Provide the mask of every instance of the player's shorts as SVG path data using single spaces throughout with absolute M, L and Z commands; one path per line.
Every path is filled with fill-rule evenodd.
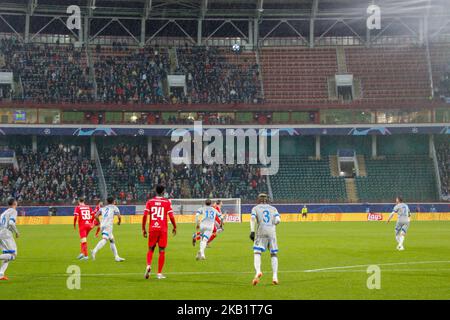
M 217 228 L 215 226 L 207 225 L 200 225 L 200 233 L 202 238 L 207 238 L 205 239 L 209 240 L 212 234 L 217 231 Z
M 307 213 L 302 213 L 302 217 L 307 217 Z
M 270 253 L 277 253 L 278 251 L 277 241 L 276 236 L 259 236 L 257 235 L 255 239 L 253 249 L 255 253 L 265 252 L 266 250 L 270 250 Z
M 17 246 L 13 236 L 2 236 L 4 237 L 0 237 L 0 248 L 3 254 L 13 254 L 17 255 Z
M 79 228 L 79 233 L 80 239 L 84 238 L 88 238 L 87 237 L 89 233 L 93 228 L 93 225 L 86 225 L 84 226 Z
M 112 240 L 114 239 L 113 232 L 113 227 L 111 226 L 102 226 L 100 232 L 101 230 L 101 233 L 102 237 L 108 240 Z
M 167 231 L 159 230 L 151 230 L 149 231 L 148 246 L 150 247 L 154 247 L 157 243 L 159 248 L 163 248 L 167 247 L 168 238 L 167 235 Z
M 402 233 L 406 234 L 409 227 L 410 222 L 398 222 L 398 220 L 395 227 L 395 231 L 396 235 L 400 234 L 400 232 L 404 232 Z

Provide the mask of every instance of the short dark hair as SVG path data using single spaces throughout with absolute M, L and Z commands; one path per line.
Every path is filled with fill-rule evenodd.
M 8 202 L 8 206 L 13 206 L 16 201 L 16 199 L 12 197 L 10 199 L 9 197 L 7 204 Z
M 217 201 L 216 199 L 216 204 L 218 205 L 222 204 L 222 200 L 218 199 Z
M 83 196 L 79 196 L 81 197 L 78 197 L 78 202 L 80 202 L 84 203 L 85 202 L 85 198 Z
M 205 205 L 210 206 L 212 202 L 211 199 L 206 199 L 205 204 Z
M 159 183 L 156 187 L 156 191 L 157 195 L 162 195 L 164 192 L 165 188 L 166 187 L 160 184 Z
M 109 196 L 107 199 L 107 203 L 109 204 L 113 204 L 115 199 L 114 198 L 113 196 Z
M 397 198 L 399 202 L 403 202 L 403 198 L 400 196 L 395 197 Z

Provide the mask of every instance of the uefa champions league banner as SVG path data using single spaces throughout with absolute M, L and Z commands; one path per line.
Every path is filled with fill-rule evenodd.
M 322 135 L 340 135 L 357 136 L 380 135 L 409 134 L 450 134 L 450 126 L 439 124 L 396 124 L 392 125 L 388 124 L 386 125 L 375 125 L 371 126 L 363 125 L 300 125 L 296 126 L 288 125 L 254 125 L 214 126 L 214 128 L 223 131 L 231 128 L 238 129 L 278 129 L 280 136 Z M 170 137 L 175 129 L 181 129 L 194 130 L 193 126 L 183 125 L 176 125 L 172 126 L 164 125 L 136 125 L 108 126 L 100 126 L 92 125 L 83 127 L 79 127 L 68 125 L 29 125 L 25 126 L 16 124 L 5 124 L 0 126 L 0 135 L 32 135 L 55 136 L 76 136 L 80 137 L 101 136 L 143 136 Z M 204 129 L 208 129 L 210 126 L 204 124 Z

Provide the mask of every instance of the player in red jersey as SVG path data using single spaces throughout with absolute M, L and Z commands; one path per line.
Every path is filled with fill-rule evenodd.
M 145 279 L 150 278 L 152 260 L 155 247 L 158 245 L 159 249 L 158 270 L 157 279 L 164 279 L 165 277 L 162 273 L 165 260 L 165 249 L 167 245 L 167 234 L 168 226 L 167 217 L 168 215 L 173 226 L 172 232 L 175 237 L 176 233 L 176 225 L 170 200 L 163 197 L 162 196 L 166 187 L 157 184 L 156 191 L 157 196 L 147 202 L 142 223 L 142 230 L 144 238 L 147 238 L 147 232 L 146 228 L 147 222 L 147 217 L 149 217 L 149 227 L 148 242 L 147 265 L 145 275 Z
M 93 212 L 92 215 L 92 219 L 93 227 L 97 226 L 97 231 L 96 229 L 95 237 L 98 237 L 98 235 L 100 231 L 100 224 L 98 220 L 96 219 L 95 218 L 96 215 L 103 206 L 103 201 L 98 199 L 96 207 Z
M 79 229 L 79 233 L 81 245 L 81 252 L 77 259 L 81 260 L 88 260 L 87 238 L 88 234 L 92 230 L 93 226 L 92 220 L 93 216 L 91 208 L 85 204 L 83 196 L 78 199 L 78 205 L 75 209 L 74 214 L 74 229 L 76 229 L 76 224 L 78 219 Z
M 221 214 L 222 202 L 219 198 L 212 206 L 215 209 L 220 213 L 217 217 L 218 221 L 217 222 L 214 226 L 213 232 L 211 236 L 208 240 L 208 245 L 216 238 L 218 231 L 218 230 L 223 231 L 223 219 Z M 201 238 L 201 233 L 197 231 L 194 235 L 193 238 L 192 243 L 194 247 L 196 243 L 196 242 L 200 240 Z M 219 226 L 219 229 L 216 227 Z

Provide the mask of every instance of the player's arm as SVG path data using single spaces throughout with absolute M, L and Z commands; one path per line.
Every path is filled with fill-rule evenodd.
M 200 210 L 197 210 L 195 216 L 196 231 L 197 230 L 199 230 L 200 226 L 200 218 L 201 214 Z
M 144 211 L 142 223 L 142 229 L 143 237 L 146 238 L 147 238 L 146 223 L 147 225 L 147 218 L 150 208 L 149 210 L 149 206 L 147 203 L 146 209 Z
M 394 215 L 398 212 L 398 208 L 396 207 L 394 207 L 393 211 L 391 213 L 388 218 L 387 223 L 389 223 Z
M 177 227 L 173 212 L 171 205 L 169 208 L 168 214 L 173 227 L 172 232 L 172 233 L 175 237 L 176 233 L 176 229 Z
M 118 218 L 118 223 L 116 224 L 121 225 L 122 219 L 119 209 L 117 208 L 116 214 Z
M 253 242 L 255 238 L 255 230 L 257 222 L 256 216 L 256 212 L 253 208 L 252 210 L 250 222 L 250 230 L 251 228 L 250 238 Z
M 17 214 L 15 214 L 10 217 L 8 226 L 11 232 L 15 233 L 17 239 L 19 236 L 19 232 L 17 228 L 16 223 Z
M 274 224 L 277 225 L 278 225 L 281 221 L 280 215 L 278 211 L 275 211 L 274 214 Z
M 73 224 L 75 230 L 76 228 L 76 226 L 79 214 L 77 209 L 79 208 L 76 208 L 74 212 L 74 219 Z

